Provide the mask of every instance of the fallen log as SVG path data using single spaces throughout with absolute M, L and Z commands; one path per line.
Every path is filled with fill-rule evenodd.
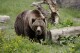
M 48 32 L 48 36 L 50 36 L 50 38 L 53 42 L 57 42 L 57 41 L 60 37 L 71 36 L 79 35 L 80 33 L 80 26 L 75 26 L 77 27 L 72 26 L 74 27 L 66 27 L 58 29 L 53 29 Z

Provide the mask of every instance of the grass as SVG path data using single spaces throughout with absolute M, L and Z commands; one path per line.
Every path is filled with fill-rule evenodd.
M 27 37 L 23 38 L 24 37 L 18 36 L 16 35 L 14 29 L 14 23 L 17 15 L 21 12 L 28 9 L 34 9 L 34 7 L 30 7 L 31 3 L 36 0 L 27 0 L 29 1 L 25 0 L 0 0 L 0 15 L 9 15 L 11 18 L 9 22 L 7 23 L 3 23 L 5 24 L 0 23 L 0 26 L 4 25 L 5 26 L 8 28 L 4 31 L 0 31 L 0 53 L 80 53 L 79 49 L 80 50 L 79 46 L 80 48 L 80 43 L 78 42 L 80 39 L 80 37 L 79 37 L 76 39 L 74 39 L 76 43 L 77 44 L 75 44 L 68 42 L 67 41 L 67 45 L 62 45 L 62 46 L 55 44 L 46 45 L 42 45 L 38 43 L 33 42 L 33 43 L 29 41 Z M 62 8 L 61 7 L 59 11 L 60 17 L 60 24 L 55 25 L 55 26 L 49 23 L 48 24 L 48 29 L 56 28 L 60 28 L 70 26 L 78 26 L 79 25 L 80 27 L 80 22 L 74 21 L 73 19 L 77 17 L 78 18 L 80 18 L 80 10 L 73 9 L 69 9 L 68 7 L 68 9 Z

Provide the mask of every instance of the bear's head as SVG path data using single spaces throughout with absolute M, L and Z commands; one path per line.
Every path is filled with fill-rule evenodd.
M 44 14 L 42 14 L 37 10 L 33 10 L 32 12 L 31 10 L 31 14 L 29 20 L 29 24 L 30 28 L 34 31 L 36 35 L 41 35 L 46 29 L 46 18 L 42 15 Z

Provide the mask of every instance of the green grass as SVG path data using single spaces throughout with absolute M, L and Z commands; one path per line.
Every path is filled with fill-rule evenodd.
M 0 0 L 0 15 L 9 15 L 11 18 L 9 22 L 7 23 L 3 23 L 5 24 L 0 23 L 0 26 L 4 25 L 5 26 L 8 28 L 6 30 L 2 32 L 0 30 L 0 53 L 80 53 L 79 49 L 80 50 L 79 46 L 80 48 L 80 44 L 78 41 L 80 40 L 80 38 L 79 36 L 76 40 L 75 38 L 75 42 L 77 42 L 79 43 L 74 44 L 69 42 L 66 42 L 69 44 L 65 45 L 62 45 L 62 46 L 55 44 L 46 45 L 42 45 L 38 43 L 33 42 L 33 43 L 29 41 L 27 37 L 23 38 L 24 37 L 18 36 L 16 35 L 14 29 L 14 23 L 16 18 L 19 13 L 25 10 L 29 9 L 31 9 L 29 10 L 34 9 L 34 7 L 30 7 L 31 3 L 35 0 Z M 60 16 L 60 24 L 55 25 L 55 26 L 49 23 L 48 24 L 48 29 L 56 28 L 60 28 L 70 26 L 78 26 L 79 25 L 80 27 L 80 22 L 75 21 L 73 20 L 75 17 L 80 18 L 80 10 L 72 9 L 70 9 L 60 8 L 59 12 Z M 47 8 L 46 5 L 45 7 Z

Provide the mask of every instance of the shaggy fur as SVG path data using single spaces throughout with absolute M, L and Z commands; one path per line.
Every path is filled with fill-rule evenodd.
M 46 27 L 47 29 L 46 24 L 47 24 L 46 21 L 45 17 L 37 10 L 29 10 L 25 11 L 18 15 L 15 22 L 14 26 L 15 28 L 15 32 L 19 35 L 27 36 L 31 39 L 34 39 L 38 41 L 39 43 L 42 38 L 44 42 L 45 38 L 45 37 L 47 33 L 46 30 L 47 32 Z M 41 35 L 39 35 L 37 34 L 36 36 L 36 30 L 39 25 L 41 28 Z

